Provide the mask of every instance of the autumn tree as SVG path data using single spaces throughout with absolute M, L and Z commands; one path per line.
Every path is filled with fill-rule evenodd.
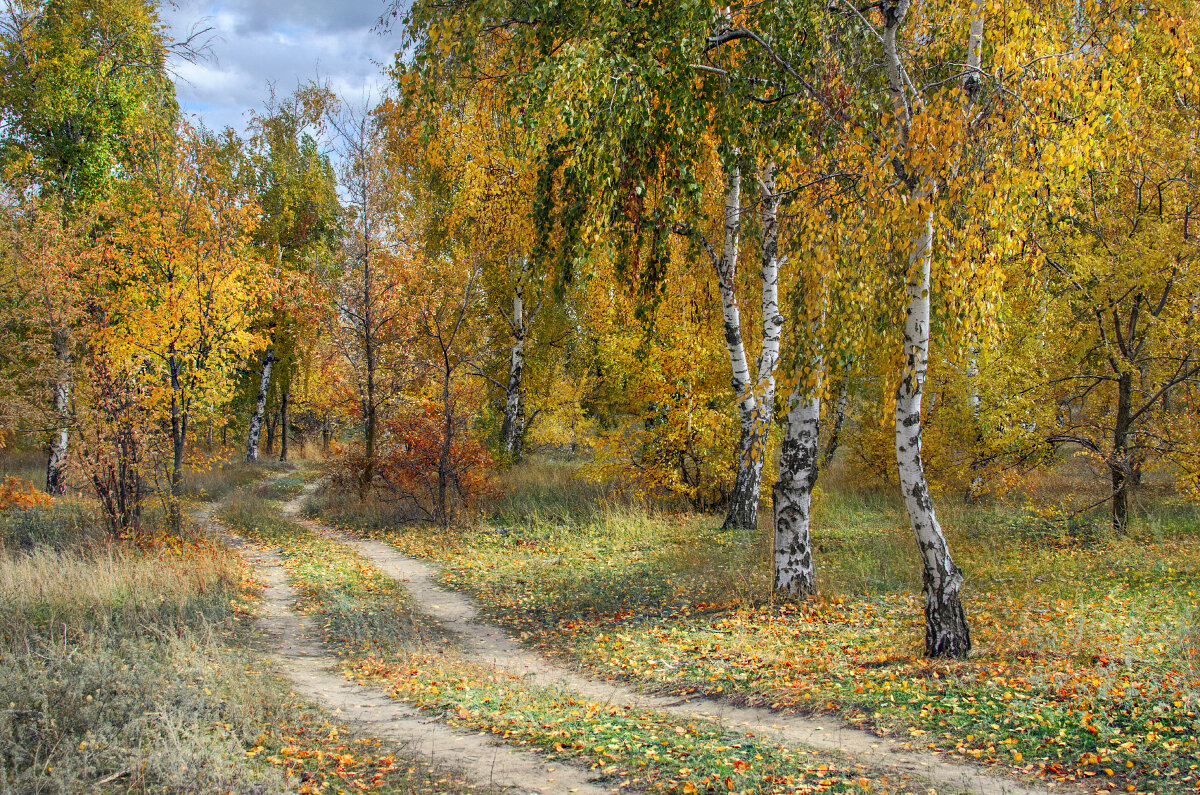
M 142 0 L 32 0 L 8 3 L 0 23 L 0 159 L 10 174 L 16 173 L 34 196 L 54 197 L 63 213 L 82 211 L 105 196 L 125 158 L 126 146 L 136 130 L 155 124 L 169 127 L 176 111 L 173 87 L 165 69 L 168 49 L 155 3 Z M 78 352 L 71 328 L 59 323 L 53 332 L 57 375 L 51 379 L 51 404 L 57 418 L 49 447 L 46 487 L 50 494 L 64 493 L 71 412 L 70 370 Z M 186 45 L 178 51 L 186 55 L 191 51 Z
M 147 133 L 132 165 L 130 181 L 121 187 L 120 214 L 113 226 L 108 266 L 114 290 L 104 308 L 105 322 L 98 345 L 113 363 L 138 362 L 146 390 L 145 399 L 165 427 L 170 447 L 168 508 L 170 525 L 179 528 L 184 459 L 196 406 L 228 399 L 232 388 L 231 375 L 258 340 L 249 329 L 250 311 L 261 283 L 259 263 L 250 244 L 258 209 L 228 169 L 227 147 L 238 145 L 228 132 L 221 137 L 181 125 L 175 135 Z
M 340 205 L 337 194 L 337 181 L 332 162 L 320 143 L 335 98 L 326 88 L 308 84 L 280 102 L 271 97 L 263 111 L 252 115 L 250 124 L 249 157 L 256 195 L 262 214 L 254 237 L 265 261 L 275 263 L 270 278 L 269 305 L 263 308 L 260 324 L 266 327 L 271 342 L 263 353 L 255 404 L 250 418 L 245 459 L 252 462 L 258 459 L 260 437 L 272 383 L 277 383 L 281 430 L 281 460 L 287 460 L 289 417 L 293 381 L 299 372 L 302 356 L 301 345 L 320 327 L 322 299 L 317 293 L 323 261 L 329 258 L 339 232 Z
M 393 152 L 404 168 L 413 206 L 421 205 L 422 237 L 433 249 L 450 250 L 461 246 L 480 266 L 477 289 L 490 306 L 485 316 L 491 318 L 489 354 L 475 372 L 500 394 L 499 452 L 509 463 L 521 460 L 527 417 L 526 370 L 551 282 L 533 263 L 536 166 L 536 147 L 510 114 L 504 87 L 451 76 L 433 89 L 424 92 L 410 91 L 404 102 L 384 102 L 379 115 L 388 130 Z M 407 68 L 393 71 L 397 82 L 408 87 L 419 74 Z
M 1032 278 L 1013 286 L 1014 300 L 1027 311 L 1018 321 L 1038 350 L 1031 359 L 1027 346 L 1006 352 L 1004 394 L 991 396 L 998 413 L 1024 407 L 1027 420 L 1005 430 L 1022 438 L 1021 451 L 1039 442 L 1081 451 L 1106 473 L 1112 528 L 1121 533 L 1128 525 L 1132 493 L 1149 467 L 1169 468 L 1182 483 L 1194 482 L 1200 472 L 1200 452 L 1195 443 L 1195 378 L 1200 372 L 1200 333 L 1196 317 L 1200 294 L 1194 214 L 1200 196 L 1196 184 L 1197 153 L 1195 110 L 1185 98 L 1197 95 L 1196 26 L 1190 5 L 1166 4 L 1139 18 L 1138 26 L 1116 33 L 1131 39 L 1116 52 L 1089 54 L 1109 101 L 1106 113 L 1095 120 L 1085 159 L 1079 161 L 1073 188 L 1046 214 L 1035 238 L 1039 267 Z
M 328 324 L 353 378 L 363 426 L 363 450 L 358 482 L 360 497 L 365 498 L 375 483 L 382 414 L 401 397 L 403 388 L 414 379 L 414 358 L 410 349 L 414 317 L 406 292 L 417 249 L 417 241 L 398 210 L 397 175 L 384 131 L 374 118 L 347 109 L 334 120 L 340 160 L 339 183 L 344 195 L 345 221 L 330 289 L 334 297 Z

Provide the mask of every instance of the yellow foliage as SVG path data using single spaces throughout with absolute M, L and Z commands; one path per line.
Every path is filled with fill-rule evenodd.
M 38 491 L 31 482 L 11 476 L 6 476 L 0 483 L 0 510 L 45 507 L 51 504 L 51 498 L 43 492 Z

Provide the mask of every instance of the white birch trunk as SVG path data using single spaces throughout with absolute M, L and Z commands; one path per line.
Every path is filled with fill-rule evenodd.
M 501 431 L 502 450 L 509 460 L 515 462 L 520 460 L 522 453 L 522 442 L 524 419 L 523 412 L 522 385 L 527 329 L 524 312 L 523 295 L 523 284 L 518 284 L 514 290 L 513 303 L 513 312 L 511 322 L 514 340 L 510 353 L 510 365 L 506 391 L 505 410 Z
M 896 393 L 895 420 L 897 465 L 901 489 L 922 559 L 926 628 L 926 655 L 964 658 L 972 646 L 960 595 L 964 577 L 952 559 L 948 545 L 937 519 L 923 465 L 921 403 L 928 362 L 930 313 L 930 269 L 933 239 L 933 210 L 926 208 L 922 230 L 913 242 L 909 257 L 910 279 L 907 290 L 909 300 L 904 332 L 904 374 Z
M 783 322 L 778 303 L 778 215 L 779 199 L 776 194 L 773 163 L 763 165 L 759 180 L 762 234 L 761 269 L 762 318 L 762 350 L 756 365 L 756 380 L 752 383 L 742 335 L 733 276 L 736 272 L 740 206 L 740 167 L 733 173 L 726 205 L 726 238 L 723 264 L 719 269 L 726 338 L 730 354 L 733 386 L 737 394 L 741 427 L 737 475 L 725 523 L 725 527 L 756 528 L 767 437 L 773 419 L 775 375 L 779 360 Z
M 250 419 L 247 445 L 246 462 L 253 463 L 259 460 L 259 446 L 269 389 L 274 357 L 273 348 L 268 348 L 263 362 L 258 393 L 254 411 Z
M 929 354 L 931 267 L 934 233 L 933 226 L 937 189 L 933 175 L 913 171 L 913 163 L 897 158 L 893 163 L 903 163 L 902 177 L 911 193 L 912 205 L 923 213 L 921 229 L 912 240 L 908 256 L 907 314 L 904 330 L 904 372 L 896 393 L 895 429 L 897 465 L 901 488 L 922 559 L 927 656 L 965 657 L 972 646 L 961 600 L 962 574 L 952 559 L 948 544 L 938 522 L 923 465 L 921 405 Z M 886 17 L 883 34 L 884 66 L 897 125 L 897 142 L 902 152 L 909 149 L 909 128 L 913 113 L 920 108 L 923 99 L 903 68 L 897 36 L 910 8 L 912 0 L 899 0 Z M 967 111 L 964 121 L 969 123 L 969 111 L 980 86 L 985 0 L 973 0 L 967 47 L 967 65 L 962 84 Z M 957 170 L 958 163 L 951 163 L 951 172 Z
M 810 540 L 811 496 L 817 480 L 820 419 L 820 379 L 807 395 L 803 385 L 798 383 L 789 398 L 789 409 L 784 421 L 779 463 L 779 478 L 773 491 L 775 537 L 774 544 L 774 586 L 776 591 L 794 596 L 816 593 L 815 568 Z
M 731 384 L 736 396 L 740 422 L 740 433 L 737 472 L 724 527 L 752 528 L 757 526 L 758 497 L 761 481 L 761 464 L 756 468 L 754 464 L 756 402 L 743 338 L 736 288 L 736 277 L 740 243 L 741 186 L 742 176 L 739 155 L 735 153 L 730 172 L 724 214 L 724 243 L 721 258 L 715 259 L 724 325 L 724 333 L 731 364 Z
M 66 493 L 66 469 L 69 449 L 70 395 L 72 386 L 70 371 L 71 354 L 65 334 L 56 333 L 54 337 L 54 347 L 58 365 L 58 371 L 52 384 L 52 396 L 54 416 L 56 425 L 52 433 L 47 464 L 46 493 L 58 496 Z

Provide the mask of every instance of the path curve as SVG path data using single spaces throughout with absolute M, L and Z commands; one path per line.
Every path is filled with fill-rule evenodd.
M 363 728 L 373 736 L 403 743 L 412 755 L 439 761 L 459 770 L 475 782 L 515 793 L 578 793 L 582 795 L 609 795 L 619 790 L 596 781 L 587 771 L 492 741 L 487 735 L 457 732 L 377 690 L 353 683 L 337 670 L 337 659 L 322 647 L 308 617 L 293 610 L 298 594 L 288 582 L 279 554 L 254 544 L 220 525 L 213 516 L 214 508 L 209 507 L 194 513 L 196 520 L 220 536 L 246 560 L 266 586 L 262 595 L 263 612 L 255 621 L 262 632 L 273 639 L 273 658 L 302 695 L 333 708 L 340 719 Z
M 830 720 L 776 712 L 762 708 L 740 707 L 704 696 L 673 698 L 646 694 L 618 681 L 588 677 L 555 664 L 524 647 L 502 629 L 484 619 L 472 598 L 436 585 L 437 567 L 403 554 L 389 544 L 352 536 L 303 516 L 301 507 L 318 485 L 315 481 L 282 506 L 282 513 L 290 519 L 351 546 L 376 567 L 405 586 L 420 609 L 462 637 L 464 654 L 540 685 L 560 685 L 599 701 L 657 710 L 679 716 L 709 720 L 734 730 L 782 740 L 807 747 L 844 753 L 869 766 L 909 774 L 939 786 L 939 790 L 978 795 L 1050 795 L 1054 790 L 991 774 L 979 767 L 947 761 L 935 754 L 911 751 L 888 739 Z

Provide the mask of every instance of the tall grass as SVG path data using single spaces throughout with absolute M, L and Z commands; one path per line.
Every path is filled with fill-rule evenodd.
M 239 598 L 241 571 L 228 553 L 212 545 L 178 544 L 143 549 L 110 539 L 81 506 L 64 506 L 3 517 L 7 538 L 24 539 L 0 554 L 0 741 L 0 792 L 70 793 L 108 789 L 167 792 L 227 791 L 271 793 L 288 788 L 278 772 L 246 760 L 245 745 L 284 703 L 285 694 L 254 659 L 227 642 L 232 600 Z

